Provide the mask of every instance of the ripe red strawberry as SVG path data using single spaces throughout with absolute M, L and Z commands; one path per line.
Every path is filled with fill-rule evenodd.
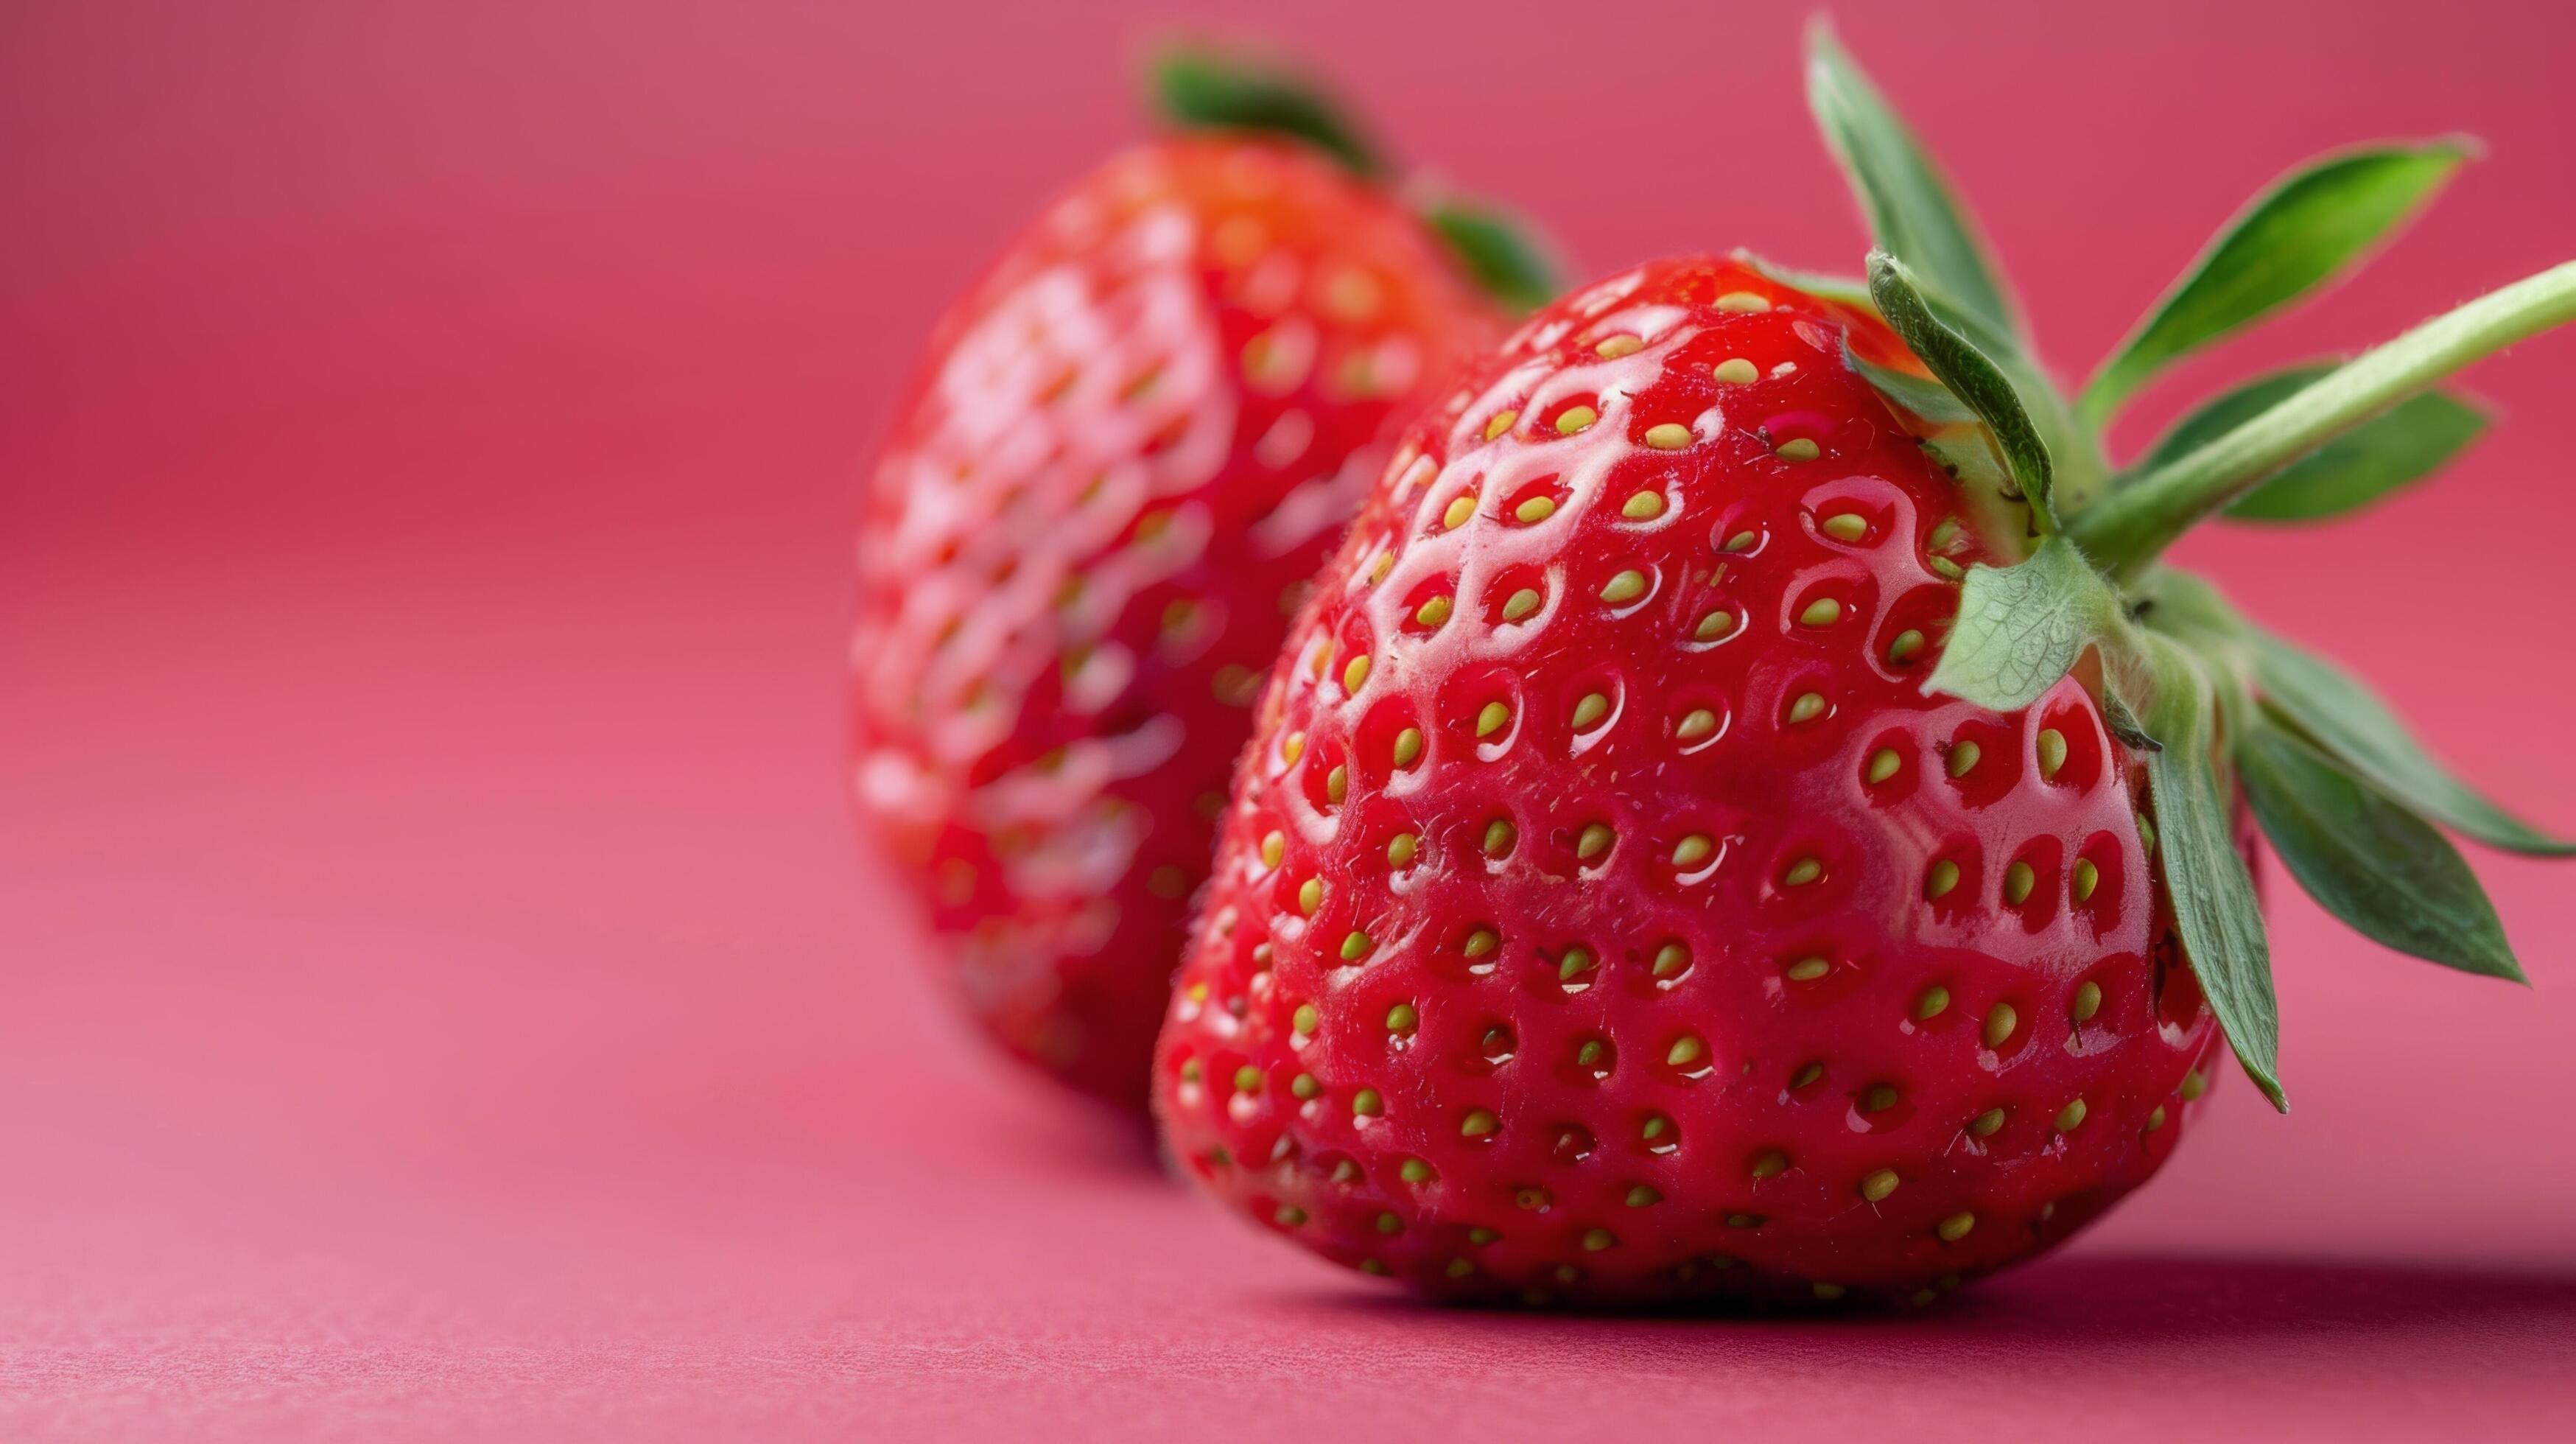
M 1305 97 L 1266 78 L 1181 60 L 1163 76 L 1182 118 L 1216 127 L 1129 152 L 1077 187 L 1009 250 L 948 316 L 880 462 L 866 506 L 856 647 L 857 796 L 896 858 L 918 878 L 968 1008 L 1003 1045 L 1088 1092 L 1140 1105 L 1150 1049 L 1253 696 L 1301 592 L 1387 453 L 1391 429 L 1421 404 L 1442 372 L 1499 335 L 1505 322 L 1467 264 L 1504 289 L 1533 282 L 1494 251 L 1495 224 L 1459 210 L 1417 215 L 1379 181 L 1368 153 Z
M 2163 538 L 2327 440 L 2386 445 L 2385 396 L 2353 387 L 2411 336 L 2317 384 L 2337 424 L 2281 439 L 2301 413 L 2255 410 L 2218 445 L 2273 448 L 2240 465 L 2200 449 L 2110 491 L 2096 441 L 2038 375 L 1999 285 L 1917 149 L 1830 45 L 1818 47 L 1818 107 L 1881 232 L 1943 267 L 1933 301 L 1902 264 L 1874 256 L 1870 290 L 1791 281 L 1746 259 L 1662 261 L 1586 289 L 1542 312 L 1404 441 L 1292 632 L 1238 775 L 1211 889 L 1156 1060 L 1157 1101 L 1176 1157 L 1221 1197 L 1329 1257 L 1436 1293 L 1598 1303 L 1933 1294 L 2055 1244 L 2149 1177 L 2176 1144 L 2209 1081 L 2221 1030 L 2274 1097 L 2272 995 L 2231 796 L 2239 780 L 2295 876 L 2372 936 L 2464 969 L 2519 976 L 2473 877 L 2411 807 L 2506 845 L 2563 850 L 2472 797 L 2369 717 L 2354 685 L 2250 628 L 2203 586 L 2151 563 Z M 2550 299 L 2511 302 L 2524 332 L 2576 309 L 2576 268 L 2561 268 Z M 2311 471 L 2297 483 L 2350 504 L 2393 478 Z

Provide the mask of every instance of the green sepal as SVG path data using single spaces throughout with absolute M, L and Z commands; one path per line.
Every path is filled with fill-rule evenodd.
M 2221 514 L 2231 519 L 2276 522 L 2305 522 L 2349 514 L 2438 471 L 2481 435 L 2488 424 L 2486 412 L 2465 397 L 2438 389 L 2418 393 L 2301 457 L 2235 500 Z M 2133 470 L 2143 472 L 2178 458 L 2214 440 L 2331 373 L 2339 363 L 2317 361 L 2272 372 L 2226 392 L 2195 409 L 2160 438 Z
M 2034 528 L 2045 535 L 2059 530 L 2050 495 L 2053 469 L 2050 453 L 2013 382 L 1995 362 L 1960 332 L 1935 315 L 1907 264 L 1882 249 L 1870 253 L 1868 264 L 1871 293 L 1881 315 L 1934 375 L 1986 424 L 2003 453 L 2022 497 L 2030 501 Z
M 1989 250 L 1945 177 L 1909 128 L 1838 43 L 1829 24 L 1819 17 L 1808 30 L 1807 99 L 1826 143 L 1845 174 L 1877 244 L 1919 266 L 1939 292 L 2001 336 L 2019 337 L 2018 314 Z
M 2462 138 L 2372 146 L 2325 156 L 2285 174 L 2236 214 L 2087 384 L 2078 402 L 2078 412 L 2089 424 L 2102 425 L 2145 383 L 2171 362 L 2268 316 L 2346 271 L 2430 200 L 2476 147 Z
M 2347 773 L 2305 742 L 2257 714 L 2244 729 L 2235 753 L 2238 774 L 2252 812 L 2289 871 L 2319 904 L 2347 925 L 2389 948 L 2466 972 L 2526 983 L 2487 895 L 2455 847 L 2423 819 Z
M 1423 206 L 1423 216 L 1481 288 L 1517 314 L 1525 314 L 1551 301 L 1562 289 L 1561 270 L 1550 251 L 1524 219 L 1500 207 L 1445 196 Z
M 2146 759 L 2158 841 L 2156 854 L 2183 951 L 2239 1063 L 2276 1108 L 2288 1111 L 2278 1077 L 2279 1020 L 2265 928 L 2249 872 L 2235 845 L 2230 793 L 2216 760 L 2216 696 L 2198 658 L 2174 640 L 2151 632 L 2143 640 L 2156 695 L 2146 722 L 2165 745 Z
M 1252 63 L 1223 52 L 1191 46 L 1174 46 L 1159 53 L 1150 64 L 1150 82 L 1157 109 L 1166 120 L 1182 129 L 1249 131 L 1294 138 L 1326 152 L 1357 176 L 1376 177 L 1387 171 L 1383 153 L 1320 87 L 1293 71 Z
M 1942 426 L 1979 423 L 1981 419 L 1975 411 L 1939 381 L 1886 367 L 1861 357 L 1851 349 L 1846 336 L 1843 347 L 1844 363 L 1890 402 L 1925 421 Z
M 1729 253 L 1731 259 L 1748 266 L 1772 280 L 1815 297 L 1873 313 L 1875 309 L 1865 278 L 1805 271 L 1772 262 L 1740 246 Z
M 2049 537 L 2024 561 L 2008 567 L 1972 566 L 1962 583 L 1959 607 L 1937 665 L 1922 687 L 1926 693 L 1955 696 L 1998 712 L 2016 711 L 2031 704 L 2070 671 L 2088 647 L 2102 645 L 2120 661 L 2133 654 L 2135 643 L 2117 594 L 2074 545 L 2062 537 Z
M 2395 801 L 2458 832 L 2508 851 L 2539 856 L 2576 856 L 2576 843 L 2553 837 L 2525 823 L 2458 780 L 2425 752 L 2388 707 L 2361 682 L 2327 661 L 2248 625 L 2253 673 L 2266 705 L 2329 755 Z

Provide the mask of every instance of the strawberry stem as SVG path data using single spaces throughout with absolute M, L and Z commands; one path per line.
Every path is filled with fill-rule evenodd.
M 2066 532 L 2096 564 L 2121 580 L 2134 577 L 2191 526 L 2220 510 L 2289 463 L 2468 364 L 2530 336 L 2576 319 L 2576 262 L 2568 262 L 2491 292 L 2376 347 L 2219 437 L 2121 486 L 2068 521 Z

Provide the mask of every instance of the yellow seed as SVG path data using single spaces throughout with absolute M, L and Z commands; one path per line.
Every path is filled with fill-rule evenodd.
M 1283 740 L 1282 745 L 1283 761 L 1292 766 L 1302 755 L 1305 745 L 1305 734 L 1301 731 L 1289 733 Z
M 1447 595 L 1435 595 L 1424 602 L 1415 612 L 1415 620 L 1423 626 L 1435 628 L 1443 624 L 1451 614 L 1453 603 Z
M 1784 1150 L 1770 1149 L 1759 1153 L 1751 1162 L 1748 1170 L 1752 1179 L 1761 1180 L 1777 1176 L 1788 1168 L 1790 1160 Z
M 1386 855 L 1391 866 L 1401 868 L 1409 866 L 1418 854 L 1419 839 L 1415 833 L 1398 833 L 1389 843 Z
M 1782 877 L 1783 886 L 1802 886 L 1813 882 L 1821 876 L 1823 869 L 1821 862 L 1811 857 L 1801 859 L 1792 865 Z
M 1841 604 L 1833 598 L 1819 598 L 1802 610 L 1798 619 L 1802 625 L 1813 628 L 1828 626 L 1838 620 L 1841 614 Z
M 2035 885 L 2035 870 L 2026 862 L 2017 860 L 2008 866 L 2004 886 L 2005 900 L 2011 905 L 2018 906 L 2027 899 Z
M 1589 730 L 1605 716 L 1609 709 L 1608 699 L 1602 693 L 1589 693 L 1579 701 L 1573 716 L 1572 725 L 1577 731 Z
M 2089 860 L 2079 859 L 2073 871 L 2073 892 L 2077 903 L 2087 902 L 2098 886 L 2099 875 L 2097 867 Z
M 1462 495 L 1453 499 L 1443 513 L 1443 524 L 1445 529 L 1455 529 L 1463 525 L 1473 516 L 1476 503 L 1472 496 Z
M 1927 1021 L 1947 1010 L 1951 1000 L 1950 994 L 1946 987 L 1936 985 L 1925 990 L 1917 999 L 1912 1013 L 1917 1021 Z
M 1701 618 L 1695 627 L 1694 636 L 1696 640 L 1713 640 L 1726 634 L 1733 628 L 1733 617 L 1723 609 L 1710 611 Z
M 1693 441 L 1693 434 L 1689 427 L 1681 424 L 1667 422 L 1650 427 L 1644 434 L 1645 444 L 1651 448 L 1661 450 L 1676 450 L 1687 446 Z
M 1802 1067 L 1790 1080 L 1788 1086 L 1791 1091 L 1803 1089 L 1821 1078 L 1824 1070 L 1822 1063 L 1810 1062 Z
M 2080 1126 L 2087 1116 L 2087 1105 L 2079 1096 L 2066 1105 L 2056 1117 L 2055 1126 L 2060 1133 L 2069 1132 Z
M 1822 519 L 1820 529 L 1833 538 L 1846 542 L 1858 542 L 1867 532 L 1867 520 L 1857 513 L 1844 512 Z
M 1409 1184 L 1420 1184 L 1436 1178 L 1436 1171 L 1424 1160 L 1417 1157 L 1407 1157 L 1401 1164 L 1399 1169 L 1401 1180 Z
M 2193 1102 L 2203 1096 L 2207 1086 L 2207 1078 L 2201 1071 L 2195 1069 L 2187 1072 L 2179 1088 L 2179 1097 L 2186 1103 Z
M 1676 846 L 1672 856 L 1674 866 L 1687 868 L 1696 866 L 1706 861 L 1714 850 L 1712 840 L 1704 834 L 1692 834 L 1684 837 Z
M 1402 1225 L 1400 1218 L 1392 1212 L 1381 1212 L 1374 1223 L 1379 1234 L 1390 1235 L 1401 1231 Z
M 1489 822 L 1483 834 L 1482 845 L 1483 851 L 1489 856 L 1501 856 L 1509 851 L 1516 839 L 1516 830 L 1509 821 L 1498 818 Z
M 1615 359 L 1635 353 L 1643 348 L 1643 341 L 1634 335 L 1614 335 L 1599 342 L 1595 349 L 1597 355 L 1606 359 Z
M 1318 1012 L 1312 1004 L 1303 1004 L 1296 1009 L 1292 1019 L 1292 1028 L 1295 1033 L 1302 1036 L 1314 1034 L 1317 1030 L 1319 1022 Z
M 1931 569 L 1946 579 L 1955 581 L 1959 580 L 1965 575 L 1964 570 L 1955 561 L 1943 556 L 1934 556 L 1928 559 Z
M 1618 605 L 1633 600 L 1645 592 L 1647 583 L 1644 573 L 1635 569 L 1627 569 L 1618 573 L 1602 587 L 1599 594 L 1602 600 L 1613 605 Z
M 1327 797 L 1330 804 L 1339 805 L 1347 795 L 1348 774 L 1347 767 L 1336 765 L 1327 775 Z
M 1490 736 L 1508 723 L 1511 713 L 1506 704 L 1497 701 L 1488 703 L 1481 709 L 1476 722 L 1476 734 L 1479 738 Z
M 1284 834 L 1275 830 L 1265 835 L 1262 841 L 1260 854 L 1265 867 L 1276 867 L 1284 855 Z
M 2044 779 L 2053 779 L 2062 768 L 2069 754 L 2066 738 L 2056 729 L 2041 729 L 2035 740 L 2035 748 L 2040 771 Z
M 1733 291 L 1718 296 L 1714 303 L 1716 309 L 1733 312 L 1763 312 L 1771 309 L 1771 301 L 1757 292 Z
M 1354 1114 L 1358 1116 L 1381 1116 L 1384 1109 L 1383 1099 L 1377 1089 L 1365 1087 L 1354 1096 L 1352 1106 Z
M 1545 520 L 1553 514 L 1557 504 L 1552 498 L 1545 496 L 1527 498 L 1515 508 L 1514 515 L 1523 524 L 1534 524 Z
M 1727 538 L 1721 547 L 1722 551 L 1732 554 L 1739 554 L 1751 550 L 1758 540 L 1757 533 L 1749 528 L 1735 533 Z
M 1262 1076 L 1258 1068 L 1247 1065 L 1238 1069 L 1234 1079 L 1236 1091 L 1247 1093 L 1257 1091 L 1262 1081 Z
M 1825 702 L 1819 693 L 1809 692 L 1800 695 L 1793 702 L 1787 718 L 1791 724 L 1798 724 L 1810 721 L 1825 710 Z
M 1493 951 L 1499 944 L 1499 935 L 1489 928 L 1479 928 L 1472 931 L 1462 946 L 1463 955 L 1470 958 L 1482 956 Z
M 1408 727 L 1399 732 L 1393 746 L 1392 765 L 1399 769 L 1407 768 L 1418 759 L 1423 749 L 1424 739 L 1419 729 Z
M 1885 781 L 1896 774 L 1901 766 L 1901 758 L 1894 749 L 1882 748 L 1875 752 L 1870 758 L 1865 775 L 1869 783 L 1874 785 Z
M 1319 908 L 1323 892 L 1323 886 L 1319 878 L 1310 878 L 1301 885 L 1297 899 L 1299 909 L 1302 914 L 1310 916 Z
M 1275 1216 L 1278 1223 L 1286 1227 L 1296 1227 L 1306 1223 L 1308 1216 L 1305 1211 L 1295 1206 L 1283 1205 L 1276 1210 Z
M 1895 1106 L 1899 1099 L 1898 1090 L 1890 1084 L 1879 1083 L 1872 1085 L 1864 1091 L 1859 1103 L 1860 1110 L 1867 1115 L 1883 1112 Z
M 1679 942 L 1665 944 L 1659 948 L 1652 964 L 1652 975 L 1660 980 L 1676 976 L 1687 967 L 1691 959 L 1690 951 Z
M 1461 1136 L 1478 1137 L 1491 1135 L 1498 1129 L 1498 1118 L 1491 1111 L 1476 1109 L 1468 1112 L 1462 1121 L 1460 1130 Z
M 2074 1022 L 2081 1024 L 2089 1021 L 2098 1013 L 2102 999 L 2102 990 L 2096 982 L 2089 980 L 2079 985 L 2073 997 L 2070 1008 L 2070 1014 Z
M 1937 1227 L 1938 1236 L 1945 1242 L 1955 1242 L 1964 1237 L 1975 1227 L 1974 1214 L 1962 1211 L 1944 1218 Z
M 2018 1026 L 2017 1010 L 2008 1002 L 1998 1002 L 1990 1011 L 1985 1020 L 1982 1033 L 1983 1040 L 1988 1048 L 1999 1048 L 2012 1037 Z
M 1451 1260 L 1443 1271 L 1448 1278 L 1464 1278 L 1474 1272 L 1474 1265 L 1468 1260 L 1462 1258 Z
M 1369 656 L 1362 654 L 1352 658 L 1345 668 L 1343 674 L 1343 683 L 1346 693 L 1356 693 L 1368 678 L 1371 665 Z
M 1497 413 L 1489 419 L 1484 431 L 1484 440 L 1493 441 L 1511 428 L 1518 420 L 1517 410 L 1506 410 Z
M 1729 359 L 1718 364 L 1713 370 L 1713 377 L 1721 383 L 1738 384 L 1748 384 L 1759 379 L 1759 371 L 1751 361 L 1741 357 Z
M 1677 1067 L 1685 1067 L 1698 1061 L 1705 1051 L 1704 1041 L 1694 1035 L 1684 1035 L 1673 1043 L 1668 1050 L 1667 1064 Z
M 1586 1232 L 1581 1245 L 1588 1251 L 1602 1251 L 1612 1246 L 1617 1241 L 1609 1229 L 1595 1228 Z
M 1310 1100 L 1320 1093 L 1320 1083 L 1309 1074 L 1301 1073 L 1291 1080 L 1290 1091 L 1298 1100 Z
M 1585 826 L 1579 835 L 1577 850 L 1579 859 L 1589 861 L 1595 858 L 1608 849 L 1616 836 L 1611 829 L 1604 824 L 1594 823 Z
M 1571 435 L 1579 433 L 1594 424 L 1598 418 L 1597 411 L 1593 407 L 1578 405 L 1560 414 L 1554 426 L 1560 435 Z
M 1516 622 L 1535 612 L 1541 603 L 1541 594 L 1534 589 L 1524 588 L 1516 591 L 1507 599 L 1502 612 L 1503 621 Z
M 1990 1109 L 1969 1123 L 1969 1130 L 1980 1138 L 1989 1137 L 1999 1130 L 2007 1118 L 2004 1108 L 1999 1107 Z
M 1656 491 L 1641 491 L 1634 494 L 1623 504 L 1622 514 L 1626 519 L 1639 520 L 1652 519 L 1661 515 L 1667 506 L 1663 496 Z
M 1923 633 L 1914 629 L 1906 629 L 1891 640 L 1887 652 L 1887 657 L 1891 664 L 1901 664 L 1920 652 L 1925 640 Z
M 1829 971 L 1830 965 L 1826 959 L 1820 956 L 1811 956 L 1796 961 L 1787 968 L 1786 975 L 1791 981 L 1806 982 L 1821 978 Z
M 2165 1107 L 2160 1104 L 2152 1110 L 2147 1120 L 2143 1131 L 2151 1133 L 2161 1128 L 2166 1121 L 2167 1115 Z
M 1860 1183 L 1860 1194 L 1871 1203 L 1880 1202 L 1895 1192 L 1901 1181 L 1893 1169 L 1881 1168 L 1865 1176 Z
M 1963 777 L 1976 766 L 1981 757 L 1981 747 L 1973 741 L 1960 741 L 1949 751 L 1947 762 L 1948 775 L 1955 779 Z
M 1712 710 L 1703 708 L 1693 710 L 1684 716 L 1676 727 L 1676 736 L 1679 740 L 1690 741 L 1703 737 L 1714 731 L 1717 718 Z
M 1386 1017 L 1386 1027 L 1391 1032 L 1410 1032 L 1418 1025 L 1418 1012 L 1410 1003 L 1397 1003 L 1391 1007 Z
M 1633 1208 L 1650 1206 L 1661 1201 L 1663 1195 L 1651 1186 L 1641 1184 L 1633 1187 L 1628 1191 L 1625 1199 L 1626 1205 Z

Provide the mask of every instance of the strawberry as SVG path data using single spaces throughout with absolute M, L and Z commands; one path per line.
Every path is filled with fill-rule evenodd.
M 2140 466 L 2114 474 L 2094 430 L 2157 365 L 2325 279 L 2438 185 L 2458 149 L 2396 146 L 2330 157 L 2255 205 L 2075 403 L 2048 384 L 1973 230 L 1912 138 L 1821 30 L 1811 71 L 1817 109 L 1879 236 L 1867 285 L 1793 276 L 1744 257 L 1663 260 L 1586 288 L 1539 314 L 1407 435 L 1293 627 L 1236 778 L 1211 886 L 1156 1058 L 1156 1100 L 1175 1157 L 1217 1196 L 1329 1258 L 1439 1294 L 1592 1304 L 1881 1297 L 1915 1301 L 2053 1246 L 2150 1177 L 2203 1107 L 2222 1039 L 2277 1102 L 2272 992 L 2240 825 L 2249 809 L 2301 884 L 2368 935 L 2458 969 L 2520 978 L 2475 878 L 2425 817 L 2508 847 L 2566 852 L 2439 772 L 2350 679 L 2236 617 L 2212 589 L 2154 560 L 2179 527 L 2226 504 L 2272 518 L 2348 510 L 2458 449 L 2461 403 L 2421 389 L 2469 356 L 2576 313 L 2576 266 L 2507 289 L 2338 369 L 2259 383 L 2201 414 Z M 2285 211 L 2314 273 L 2282 279 L 2278 249 Z
M 866 496 L 856 643 L 856 781 L 861 810 L 922 894 L 969 1012 L 1008 1049 L 1090 1093 L 1141 1106 L 1150 1050 L 1250 704 L 1302 589 L 1387 453 L 1390 428 L 1419 406 L 1443 371 L 1499 336 L 1505 323 L 1492 291 L 1525 303 L 1545 281 L 1498 220 L 1454 205 L 1420 215 L 1383 184 L 1373 154 L 1311 96 L 1276 77 L 1183 55 L 1162 70 L 1168 105 L 1189 130 L 1122 156 L 1080 185 L 1005 253 L 946 318 Z

